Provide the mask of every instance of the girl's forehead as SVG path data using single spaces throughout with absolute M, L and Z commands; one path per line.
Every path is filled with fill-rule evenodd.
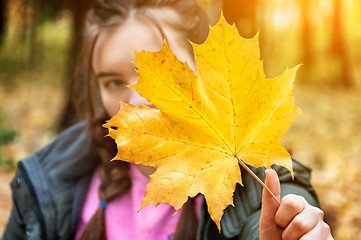
M 132 17 L 116 27 L 101 33 L 94 47 L 93 60 L 93 68 L 95 72 L 110 70 L 115 70 L 123 65 L 126 66 L 134 66 L 130 64 L 135 61 L 135 55 L 134 50 L 138 52 L 143 51 L 150 51 L 155 52 L 160 50 L 163 44 L 163 38 L 166 37 L 168 45 L 180 61 L 187 61 L 191 68 L 195 71 L 195 65 L 192 53 L 191 52 L 191 46 L 180 31 L 165 23 L 159 25 L 159 26 L 149 19 Z
M 104 32 L 100 34 L 99 38 L 96 45 L 100 46 L 99 50 L 105 50 L 109 48 L 116 50 L 117 49 L 132 51 L 132 49 L 139 51 L 143 50 L 148 51 L 155 51 L 159 50 L 162 44 L 162 40 L 163 38 L 161 33 L 159 30 L 152 22 L 143 20 L 139 20 L 135 18 L 132 18 L 114 28 Z
M 135 56 L 134 51 L 158 51 L 162 47 L 163 41 L 163 36 L 159 30 L 151 21 L 141 20 L 134 18 L 132 18 L 127 20 L 123 23 L 116 27 L 107 31 L 102 32 L 99 36 L 94 48 L 93 59 L 94 68 L 99 65 L 115 63 L 121 63 L 122 61 L 131 62 L 135 60 Z

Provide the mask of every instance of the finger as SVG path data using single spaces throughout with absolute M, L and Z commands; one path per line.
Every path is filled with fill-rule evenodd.
M 292 194 L 288 194 L 290 195 L 286 195 L 281 201 L 281 204 L 276 214 L 276 223 L 282 228 L 286 228 L 287 226 L 295 216 L 304 210 L 307 204 L 306 200 L 301 196 L 296 195 Z
M 262 196 L 262 208 L 260 222 L 260 239 L 276 239 L 280 238 L 282 233 L 282 229 L 278 228 L 275 219 L 275 215 L 278 209 L 278 204 L 268 192 L 264 188 Z M 265 184 L 273 193 L 280 200 L 280 185 L 277 173 L 272 169 L 268 169 L 265 171 L 266 179 Z
M 315 239 L 320 240 L 333 240 L 333 239 L 329 225 L 322 221 L 319 221 L 319 222 L 312 230 L 308 232 L 299 239 L 302 240 L 311 240 Z
M 280 184 L 278 176 L 275 170 L 271 169 L 266 169 L 265 172 L 265 178 L 266 176 L 265 183 L 266 185 L 276 197 L 279 201 L 280 199 Z M 268 207 L 277 208 L 279 207 L 277 203 L 273 198 L 271 194 L 265 189 L 263 189 L 262 204 L 262 206 Z
M 322 221 L 323 217 L 323 213 L 321 210 L 310 205 L 306 205 L 308 206 L 301 212 L 294 217 L 290 223 L 283 232 L 282 237 L 284 239 L 290 240 L 297 239 L 304 235 L 308 232 L 315 228 L 318 223 L 324 221 Z

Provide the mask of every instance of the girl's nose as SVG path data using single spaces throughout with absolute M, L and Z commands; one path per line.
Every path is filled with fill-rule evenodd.
M 140 94 L 133 89 L 130 89 L 131 91 L 129 98 L 129 104 L 135 105 L 139 106 L 143 104 L 144 105 L 154 108 L 155 106 L 151 103 L 146 100 L 146 99 L 139 95 Z

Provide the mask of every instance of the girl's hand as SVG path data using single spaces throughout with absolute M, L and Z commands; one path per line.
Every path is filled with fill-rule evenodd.
M 260 240 L 279 240 L 277 239 L 290 240 L 298 239 L 305 240 L 309 240 L 313 239 L 320 240 L 333 240 L 329 227 L 323 220 L 324 213 L 318 208 L 312 206 L 301 196 L 291 194 L 284 197 L 281 202 L 280 207 L 267 191 L 263 190 L 262 203 L 262 210 L 259 229 L 260 236 Z M 277 173 L 271 169 L 267 169 L 265 173 L 266 175 L 266 179 L 265 183 L 275 195 L 280 200 L 280 185 Z

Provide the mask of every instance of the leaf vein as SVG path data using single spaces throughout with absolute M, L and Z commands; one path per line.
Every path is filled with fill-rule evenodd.
M 204 118 L 204 116 L 193 107 L 192 106 L 187 100 L 183 98 L 182 94 L 181 94 L 178 92 L 168 84 L 166 80 L 164 80 L 162 76 L 160 76 L 157 72 L 152 69 L 155 75 L 156 75 L 175 93 L 185 102 L 190 106 L 192 107 L 193 111 L 199 115 L 212 129 L 221 139 L 224 143 L 229 149 L 231 152 L 231 149 L 227 142 L 224 138 L 212 125 L 208 120 Z M 193 90 L 192 92 L 192 97 L 193 95 Z
M 133 132 L 144 135 L 157 138 L 166 139 L 164 140 L 180 143 L 186 145 L 192 146 L 195 147 L 207 149 L 219 152 L 226 155 L 230 155 L 230 153 L 225 151 L 223 151 L 220 149 L 218 149 L 206 146 L 200 145 L 198 145 L 191 143 L 183 141 L 181 141 L 173 139 L 169 139 L 164 137 L 151 135 L 151 134 L 138 131 L 124 127 L 119 127 L 119 129 L 125 130 Z

